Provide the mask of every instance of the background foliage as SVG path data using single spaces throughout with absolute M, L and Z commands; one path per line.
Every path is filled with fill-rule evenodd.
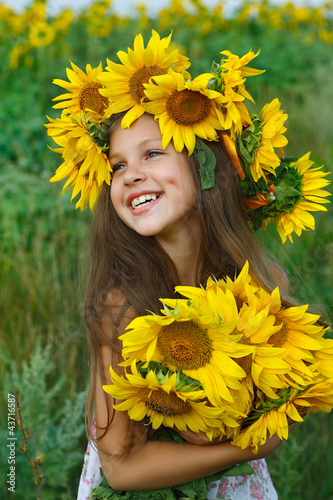
M 110 1 L 98 1 L 78 12 L 65 9 L 53 15 L 46 1 L 34 2 L 20 14 L 0 5 L 0 93 L 2 97 L 0 109 L 0 236 L 1 240 L 0 261 L 1 276 L 0 307 L 1 326 L 0 347 L 1 352 L 0 377 L 5 382 L 1 396 L 0 428 L 3 443 L 7 435 L 7 393 L 20 395 L 25 426 L 29 426 L 31 453 L 41 456 L 44 479 L 42 499 L 66 500 L 75 497 L 85 443 L 83 416 L 84 397 L 87 380 L 87 352 L 81 314 L 82 291 L 84 287 L 89 213 L 77 214 L 67 195 L 61 197 L 59 186 L 47 183 L 58 165 L 57 160 L 47 147 L 48 141 L 44 126 L 45 116 L 59 116 L 52 108 L 52 98 L 63 91 L 51 83 L 53 78 L 65 79 L 70 59 L 83 70 L 88 62 L 94 67 L 108 58 L 117 61 L 116 52 L 133 44 L 134 36 L 141 31 L 147 41 L 153 28 L 165 36 L 173 29 L 173 42 L 181 46 L 192 61 L 191 75 L 209 71 L 211 63 L 225 48 L 241 56 L 250 49 L 262 51 L 252 66 L 267 70 L 263 75 L 247 82 L 250 94 L 254 97 L 259 109 L 277 95 L 289 116 L 286 154 L 302 155 L 312 149 L 312 159 L 333 169 L 333 130 L 331 123 L 333 92 L 333 9 L 332 1 L 314 8 L 294 6 L 291 2 L 277 8 L 267 1 L 257 2 L 245 0 L 227 16 L 224 3 L 219 1 L 214 9 L 208 9 L 198 0 L 172 0 L 155 18 L 150 18 L 144 5 L 138 6 L 129 17 L 119 17 L 114 12 Z M 271 472 L 281 500 L 333 500 L 332 415 L 319 414 L 312 416 L 295 430 L 290 439 L 269 459 Z M 328 215 L 316 216 L 316 229 L 282 246 L 274 227 L 259 235 L 274 257 L 287 269 L 294 294 L 304 303 L 309 302 L 332 321 L 333 237 L 333 216 L 330 208 Z M 32 476 L 26 457 L 17 450 L 16 498 L 36 499 Z M 0 455 L 0 468 L 7 471 L 7 449 L 2 445 Z M 1 498 L 11 498 L 4 480 L 0 490 Z

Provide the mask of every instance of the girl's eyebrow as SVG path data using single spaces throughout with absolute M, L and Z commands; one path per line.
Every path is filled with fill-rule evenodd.
M 156 138 L 151 137 L 144 139 L 136 144 L 134 149 L 138 149 L 147 147 L 148 145 L 150 146 L 156 143 L 157 143 L 156 147 L 162 147 L 160 138 Z M 110 150 L 110 154 L 109 157 L 111 161 L 111 158 L 114 162 L 117 158 L 121 158 L 123 154 L 122 152 L 119 152 L 115 150 Z

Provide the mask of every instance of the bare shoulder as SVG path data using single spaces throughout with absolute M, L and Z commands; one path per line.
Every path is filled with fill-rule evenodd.
M 273 277 L 283 292 L 289 295 L 290 291 L 290 284 L 287 275 L 281 266 L 280 266 L 276 263 L 272 261 L 269 261 L 269 265 L 271 273 Z
M 105 301 L 101 325 L 103 332 L 109 339 L 111 336 L 114 341 L 122 332 L 123 333 L 128 325 L 138 314 L 123 293 L 118 289 L 112 289 L 108 294 Z
M 121 315 L 121 319 L 127 318 L 131 321 L 133 319 L 138 315 L 135 310 L 126 297 L 119 289 L 114 289 L 109 291 L 105 301 L 105 308 L 104 312 L 115 321 L 118 319 L 119 315 Z

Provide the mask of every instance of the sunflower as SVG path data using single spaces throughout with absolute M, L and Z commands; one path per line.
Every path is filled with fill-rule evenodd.
M 50 45 L 53 41 L 55 37 L 55 32 L 53 28 L 47 23 L 43 21 L 37 21 L 39 22 L 32 23 L 29 29 L 29 42 L 32 47 L 42 47 Z
M 117 54 L 122 64 L 117 64 L 107 59 L 107 72 L 100 73 L 99 78 L 100 82 L 105 85 L 105 89 L 101 90 L 101 94 L 113 101 L 107 111 L 108 117 L 112 114 L 128 110 L 122 121 L 122 127 L 127 128 L 145 112 L 141 104 L 142 99 L 145 98 L 144 89 L 144 83 L 147 83 L 151 77 L 166 74 L 170 68 L 175 67 L 180 73 L 184 72 L 186 77 L 190 75 L 185 71 L 190 65 L 188 58 L 179 54 L 178 50 L 169 50 L 169 46 L 171 39 L 171 34 L 166 38 L 161 39 L 158 33 L 153 30 L 152 35 L 145 49 L 142 34 L 136 36 L 134 42 L 134 50 L 128 49 L 128 54 L 120 50 Z
M 165 307 L 163 315 L 148 315 L 135 318 L 128 327 L 129 331 L 120 337 L 123 342 L 123 349 L 122 353 L 125 360 L 121 365 L 125 366 L 130 365 L 134 359 L 150 362 L 155 361 L 162 363 L 171 370 L 175 372 L 181 370 L 187 376 L 200 382 L 212 404 L 218 405 L 222 402 L 234 402 L 229 389 L 242 389 L 241 380 L 246 376 L 245 372 L 233 358 L 238 358 L 249 354 L 253 351 L 253 347 L 236 342 L 242 337 L 234 334 L 236 321 L 225 324 L 217 324 L 213 316 L 202 316 L 200 310 L 200 303 L 193 306 L 186 300 L 180 300 L 173 311 Z
M 322 339 L 324 346 L 323 348 L 317 351 L 313 352 L 314 357 L 316 362 L 315 367 L 320 374 L 326 378 L 333 378 L 333 339 L 329 338 L 324 338 L 326 339 Z
M 248 295 L 250 292 L 254 293 L 258 288 L 258 287 L 252 278 L 249 272 L 249 263 L 250 262 L 246 261 L 242 269 L 238 275 L 233 280 L 228 276 L 220 280 L 216 283 L 216 287 L 220 287 L 223 291 L 230 290 L 236 298 L 238 309 L 241 309 L 243 303 L 247 301 Z M 207 283 L 207 290 L 215 286 L 213 281 L 215 280 L 209 279 Z
M 264 444 L 267 438 L 267 432 L 271 436 L 276 433 L 281 439 L 287 439 L 289 434 L 289 425 L 296 422 L 302 422 L 309 412 L 314 412 L 323 411 L 327 413 L 331 411 L 333 407 L 333 379 L 329 379 L 306 388 L 298 389 L 291 387 L 285 390 L 280 391 L 277 400 L 271 401 L 270 400 L 262 401 L 260 406 L 255 409 L 248 419 L 250 422 L 254 420 L 252 424 L 244 428 L 237 437 L 233 440 L 233 444 L 245 448 L 253 446 L 255 454 L 258 450 L 258 445 Z
M 90 64 L 86 64 L 86 73 L 70 61 L 73 70 L 67 68 L 66 71 L 69 82 L 59 79 L 54 79 L 53 83 L 66 89 L 69 93 L 58 96 L 53 99 L 55 101 L 63 100 L 52 107 L 57 108 L 68 108 L 69 112 L 74 113 L 79 113 L 86 110 L 93 111 L 96 115 L 97 120 L 101 119 L 109 102 L 107 98 L 102 96 L 99 91 L 102 87 L 102 85 L 98 79 L 98 75 L 103 71 L 102 63 L 97 67 L 93 69 Z
M 255 154 L 253 163 L 250 166 L 251 175 L 256 183 L 261 177 L 265 177 L 265 171 L 275 175 L 275 169 L 280 165 L 281 161 L 279 157 L 275 154 L 274 148 L 281 148 L 287 145 L 288 141 L 283 134 L 287 129 L 284 124 L 288 117 L 280 108 L 281 104 L 276 97 L 271 103 L 266 104 L 262 110 L 260 115 L 256 121 L 255 126 L 257 130 L 258 139 L 256 139 L 257 144 L 254 147 Z
M 99 192 L 104 182 L 110 185 L 111 175 L 111 167 L 107 156 L 102 148 L 98 146 L 89 133 L 84 115 L 67 115 L 63 113 L 61 120 L 48 118 L 51 122 L 45 125 L 48 129 L 48 133 L 61 148 L 54 149 L 55 152 L 61 153 L 64 160 L 63 164 L 57 169 L 55 176 L 50 179 L 51 182 L 57 182 L 67 177 L 69 178 L 63 189 L 63 194 L 69 184 L 73 191 L 72 199 L 81 191 L 81 197 L 75 208 L 80 207 L 83 211 L 89 201 L 92 210 Z
M 267 341 L 280 330 L 281 326 L 275 323 L 275 317 L 269 314 L 269 307 L 262 308 L 259 312 L 255 304 L 248 306 L 245 302 L 239 312 L 237 311 L 236 300 L 233 308 L 230 303 L 233 296 L 230 290 L 226 290 L 223 309 L 221 306 L 219 312 L 222 318 L 225 317 L 230 321 L 238 317 L 237 325 L 233 333 L 242 337 L 239 342 L 252 347 L 252 353 L 245 357 L 241 357 L 236 360 L 246 373 L 246 377 L 245 381 L 249 391 L 253 392 L 253 384 L 267 396 L 274 399 L 276 396 L 276 390 L 287 386 L 287 376 L 291 369 L 286 359 L 286 349 L 283 347 L 268 345 Z M 228 308 L 225 307 L 226 300 L 230 302 Z M 225 316 L 225 310 L 228 310 L 228 316 Z
M 192 81 L 186 81 L 182 74 L 171 71 L 166 75 L 152 78 L 149 83 L 144 85 L 145 89 L 145 94 L 149 101 L 143 103 L 144 109 L 155 116 L 159 123 L 162 135 L 162 145 L 165 149 L 171 140 L 177 152 L 181 152 L 185 146 L 188 150 L 189 156 L 194 152 L 196 136 L 210 141 L 219 139 L 216 130 L 222 130 L 224 119 L 220 106 L 221 102 L 221 94 L 206 87 L 213 74 L 204 74 L 197 77 Z
M 249 262 L 246 261 L 241 271 L 233 280 L 228 276 L 220 280 L 213 279 L 212 277 L 208 277 L 206 288 L 179 286 L 175 287 L 175 291 L 190 299 L 193 300 L 197 297 L 203 298 L 210 294 L 214 295 L 218 295 L 218 289 L 224 291 L 227 289 L 231 291 L 236 299 L 239 310 L 247 299 L 247 296 L 250 290 L 256 291 L 259 287 L 253 281 L 249 272 Z
M 190 298 L 193 303 L 200 311 L 202 315 L 210 315 L 218 323 L 235 325 L 232 335 L 237 343 L 248 346 L 251 350 L 246 356 L 232 356 L 246 374 L 245 381 L 248 391 L 253 393 L 253 383 L 269 397 L 275 398 L 276 390 L 288 386 L 286 377 L 291 368 L 285 359 L 287 349 L 267 344 L 270 338 L 283 327 L 276 323 L 275 317 L 269 313 L 268 303 L 258 308 L 258 299 L 255 294 L 259 288 L 251 281 L 251 277 L 248 272 L 248 263 L 247 261 L 239 275 L 233 282 L 230 278 L 217 282 L 208 280 L 207 289 L 195 289 L 191 294 L 191 287 L 176 287 L 177 291 Z M 175 301 L 169 299 L 162 301 L 170 307 L 177 305 Z M 248 297 L 253 297 L 250 307 L 247 303 Z
M 219 53 L 227 56 L 227 59 L 222 59 L 221 64 L 222 68 L 228 72 L 235 72 L 240 71 L 242 78 L 262 74 L 266 70 L 260 70 L 248 67 L 246 67 L 249 62 L 253 59 L 259 55 L 260 51 L 255 54 L 251 49 L 248 53 L 241 57 L 233 54 L 230 51 L 226 50 Z M 245 88 L 242 87 L 238 89 L 240 94 L 249 99 L 253 101 L 252 97 L 246 92 Z
M 62 189 L 62 194 L 63 196 L 68 186 L 70 186 L 72 190 L 71 202 L 80 192 L 80 196 L 74 208 L 80 208 L 82 212 L 89 203 L 91 211 L 93 211 L 100 189 L 100 187 L 94 178 L 91 182 L 88 175 L 80 175 L 80 165 L 76 165 L 72 162 L 64 162 L 57 170 L 54 176 L 50 180 L 50 182 L 57 182 L 62 180 L 67 177 L 68 178 Z
M 223 110 L 225 117 L 225 121 L 224 126 L 225 130 L 230 130 L 230 136 L 234 139 L 241 134 L 243 125 L 251 125 L 252 121 L 247 109 L 243 102 L 246 98 L 254 102 L 250 94 L 246 91 L 245 86 L 246 77 L 258 75 L 265 71 L 252 68 L 246 67 L 251 60 L 259 54 L 259 50 L 256 55 L 251 49 L 248 53 L 241 57 L 233 54 L 229 51 L 223 51 L 220 53 L 228 57 L 222 59 L 220 64 L 213 63 L 212 69 L 215 79 L 211 85 L 213 89 L 222 93 Z
M 281 307 L 281 299 L 278 287 L 270 294 L 261 288 L 257 293 L 257 297 L 252 295 L 249 301 L 257 310 L 268 307 L 270 316 L 275 318 L 275 325 L 280 327 L 277 332 L 272 334 L 267 340 L 267 344 L 279 348 L 283 348 L 286 350 L 285 361 L 289 364 L 292 369 L 288 375 L 294 383 L 304 386 L 313 383 L 314 377 L 316 372 L 310 366 L 316 363 L 315 352 L 332 347 L 330 341 L 324 338 L 327 328 L 317 323 L 320 316 L 307 312 L 308 305 L 296 306 L 284 308 Z
M 308 212 L 317 211 L 327 211 L 326 207 L 321 205 L 325 203 L 331 203 L 325 198 L 332 195 L 328 191 L 321 189 L 331 183 L 330 181 L 324 178 L 330 172 L 323 172 L 319 167 L 310 169 L 314 162 L 309 159 L 310 152 L 290 165 L 302 176 L 300 189 L 302 198 L 297 201 L 291 210 L 277 216 L 276 221 L 277 230 L 284 244 L 287 239 L 293 242 L 291 234 L 295 232 L 299 237 L 303 230 L 315 229 L 315 218 Z
M 229 131 L 230 137 L 234 140 L 241 135 L 244 126 L 249 126 L 253 124 L 247 108 L 243 102 L 244 98 L 232 88 L 233 83 L 230 83 L 227 74 L 224 78 L 225 87 L 223 92 L 223 96 L 221 100 L 223 103 L 223 112 L 225 116 L 224 129 Z
M 131 366 L 131 374 L 127 373 L 126 377 L 118 376 L 110 365 L 110 372 L 112 385 L 103 385 L 104 391 L 110 394 L 117 400 L 123 400 L 123 402 L 114 405 L 115 410 L 127 411 L 130 418 L 139 422 L 146 417 L 150 418 L 153 429 L 157 429 L 162 425 L 169 427 L 175 427 L 182 431 L 189 429 L 195 432 L 205 432 L 212 428 L 221 427 L 221 416 L 224 412 L 222 409 L 206 405 L 206 401 L 202 401 L 205 397 L 205 392 L 200 389 L 193 391 L 181 391 L 177 390 L 176 380 L 177 374 L 173 373 L 161 383 L 153 370 L 149 370 L 145 378 L 141 375 L 137 368 L 134 360 Z

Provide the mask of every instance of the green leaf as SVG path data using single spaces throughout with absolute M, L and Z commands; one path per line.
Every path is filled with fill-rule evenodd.
M 243 157 L 247 163 L 248 162 L 249 164 L 253 164 L 254 160 L 252 156 L 251 156 L 241 140 L 239 141 L 237 141 L 237 145 L 239 148 L 240 153 Z
M 199 171 L 201 179 L 201 190 L 208 189 L 214 186 L 215 182 L 215 176 L 216 158 L 213 152 L 201 139 L 197 137 L 196 142 L 195 148 L 193 153 L 196 160 L 200 164 Z
M 223 473 L 223 476 L 232 476 L 249 475 L 253 474 L 254 470 L 249 464 L 250 463 L 244 463 L 236 466 Z

